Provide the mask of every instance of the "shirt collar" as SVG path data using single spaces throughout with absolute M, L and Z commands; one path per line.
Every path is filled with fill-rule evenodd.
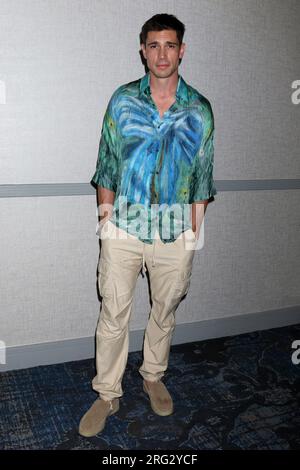
M 188 103 L 188 88 L 186 83 L 180 74 L 179 74 L 177 87 L 176 94 L 176 99 L 179 101 L 183 103 Z M 150 97 L 150 72 L 148 72 L 141 78 L 140 83 L 140 94 L 145 94 Z

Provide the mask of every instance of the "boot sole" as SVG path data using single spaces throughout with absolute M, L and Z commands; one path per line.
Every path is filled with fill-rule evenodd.
M 157 408 L 155 406 L 152 401 L 149 393 L 144 383 L 143 384 L 143 389 L 144 391 L 147 395 L 150 401 L 151 407 L 152 409 L 157 415 L 162 416 L 168 416 L 172 414 L 174 410 L 173 404 L 171 410 L 168 410 L 164 411 Z

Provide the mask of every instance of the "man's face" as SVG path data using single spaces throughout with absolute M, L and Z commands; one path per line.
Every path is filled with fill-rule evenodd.
M 176 32 L 175 30 L 164 30 L 162 31 L 150 31 L 147 36 L 146 47 L 143 43 L 141 46 L 144 57 L 146 59 L 149 70 L 158 78 L 165 78 L 170 77 L 173 73 L 178 71 L 179 61 L 183 56 L 185 48 L 184 42 L 180 47 Z

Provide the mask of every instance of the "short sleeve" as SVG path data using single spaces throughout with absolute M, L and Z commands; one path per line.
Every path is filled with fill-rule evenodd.
M 203 114 L 203 136 L 201 145 L 197 153 L 191 178 L 190 203 L 206 200 L 217 194 L 217 193 L 213 177 L 214 155 L 214 116 L 210 104 L 208 103 Z
M 115 192 L 117 191 L 118 179 L 118 163 L 117 140 L 117 135 L 116 122 L 113 111 L 113 100 L 111 99 L 106 110 L 103 120 L 101 135 L 100 139 L 96 169 L 91 181 L 98 185 Z

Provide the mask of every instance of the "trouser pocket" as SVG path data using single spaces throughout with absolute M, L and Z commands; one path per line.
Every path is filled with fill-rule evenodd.
M 100 255 L 100 258 L 98 268 L 98 286 L 101 297 L 112 297 L 113 295 L 113 290 L 110 273 L 110 267 L 108 262 Z
M 174 298 L 179 300 L 185 295 L 186 295 L 190 287 L 191 275 L 192 274 L 191 269 L 187 269 L 179 273 L 177 278 L 174 282 L 173 294 Z

